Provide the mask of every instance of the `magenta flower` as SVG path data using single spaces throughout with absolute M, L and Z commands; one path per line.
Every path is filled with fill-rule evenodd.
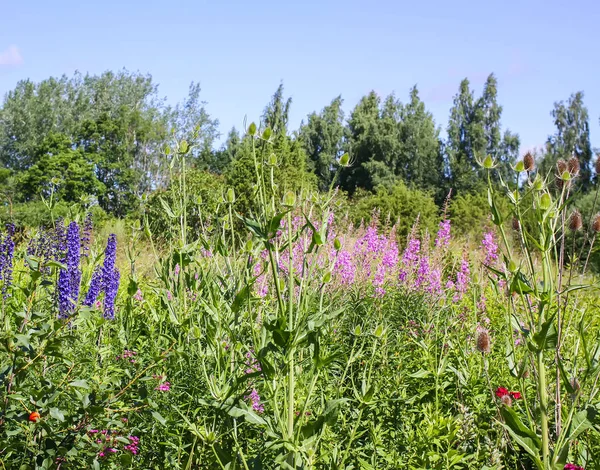
M 164 382 L 160 384 L 154 389 L 162 392 L 166 392 L 170 391 L 170 382 Z
M 495 241 L 493 232 L 485 232 L 481 247 L 484 249 L 485 259 L 484 263 L 487 265 L 492 265 L 498 258 L 498 247 Z
M 439 229 L 435 241 L 435 247 L 444 247 L 449 245 L 450 239 L 450 220 L 446 219 L 441 221 L 439 225 Z

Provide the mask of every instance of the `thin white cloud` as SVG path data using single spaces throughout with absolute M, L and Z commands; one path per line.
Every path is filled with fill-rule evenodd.
M 23 62 L 23 58 L 17 46 L 15 45 L 10 45 L 8 48 L 0 52 L 0 67 L 12 67 L 21 65 Z

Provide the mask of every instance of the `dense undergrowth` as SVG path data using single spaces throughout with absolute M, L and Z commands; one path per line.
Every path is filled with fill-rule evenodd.
M 189 233 L 188 206 L 193 200 L 186 185 L 186 144 L 178 144 L 172 152 L 180 173 L 178 191 L 160 201 L 175 237 L 153 232 L 151 219 L 129 229 L 125 240 L 92 232 L 90 220 L 77 211 L 43 229 L 16 234 L 10 225 L 0 244 L 2 299 L 0 347 L 0 468 L 176 468 L 257 469 L 261 468 L 394 469 L 525 469 L 600 468 L 598 383 L 600 352 L 596 280 L 584 274 L 585 255 L 576 258 L 570 249 L 583 224 L 577 212 L 569 216 L 569 188 L 578 171 L 573 162 L 557 171 L 560 194 L 552 198 L 546 181 L 530 180 L 527 165 L 516 169 L 526 176 L 520 190 L 492 183 L 488 193 L 491 221 L 482 238 L 468 250 L 452 233 L 452 222 L 444 216 L 434 232 L 415 219 L 404 243 L 395 221 L 377 220 L 359 227 L 334 216 L 335 191 L 320 195 L 278 190 L 273 177 L 273 166 L 254 157 L 253 212 L 237 213 L 235 191 L 225 192 L 219 213 L 197 212 L 197 233 Z M 270 138 L 250 125 L 249 133 L 259 146 Z M 155 258 L 153 275 L 143 272 L 149 257 Z M 600 219 L 591 221 L 590 234 L 600 231 Z M 493 160 L 481 162 L 493 174 Z M 170 238 L 168 247 L 156 242 Z

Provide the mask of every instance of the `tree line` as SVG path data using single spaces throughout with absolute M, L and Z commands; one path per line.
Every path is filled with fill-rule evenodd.
M 271 131 L 268 145 L 253 149 L 254 141 L 234 128 L 228 133 L 224 144 L 215 149 L 219 136 L 219 122 L 207 112 L 197 84 L 192 83 L 185 101 L 171 107 L 160 97 L 152 76 L 124 71 L 106 72 L 98 76 L 76 74 L 71 77 L 50 78 L 37 83 L 25 79 L 7 93 L 0 109 L 0 183 L 4 208 L 39 203 L 50 198 L 67 203 L 85 200 L 113 216 L 122 217 L 138 213 L 145 196 L 167 188 L 173 173 L 168 147 L 175 139 L 186 140 L 191 149 L 189 161 L 196 171 L 219 175 L 224 184 L 235 188 L 241 206 L 250 204 L 254 152 L 258 151 L 261 161 L 270 166 L 279 183 L 287 187 L 310 186 L 324 190 L 335 183 L 353 199 L 390 190 L 399 184 L 428 193 L 440 206 L 451 189 L 454 195 L 477 192 L 481 187 L 478 162 L 489 154 L 498 165 L 498 176 L 509 180 L 514 177 L 511 169 L 519 155 L 519 135 L 501 126 L 502 108 L 498 102 L 498 83 L 493 73 L 486 79 L 481 96 L 476 96 L 467 79 L 462 81 L 454 98 L 444 136 L 420 97 L 416 86 L 410 90 L 406 102 L 393 95 L 382 97 L 372 92 L 363 97 L 347 116 L 344 112 L 342 96 L 336 97 L 321 110 L 310 113 L 296 130 L 289 129 L 289 113 L 292 103 L 280 85 L 263 111 L 260 127 Z M 552 112 L 556 128 L 536 157 L 539 171 L 550 174 L 559 159 L 577 155 L 581 165 L 580 190 L 587 193 L 595 182 L 589 133 L 589 119 L 582 92 L 576 92 L 565 101 L 555 102 Z M 336 174 L 336 162 L 346 152 L 352 163 Z

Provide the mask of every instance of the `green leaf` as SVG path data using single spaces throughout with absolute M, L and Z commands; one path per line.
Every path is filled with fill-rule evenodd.
M 502 425 L 519 445 L 532 457 L 539 469 L 544 468 L 540 459 L 541 440 L 537 435 L 537 434 L 523 424 L 520 418 L 512 408 L 506 406 L 502 406 L 500 411 L 505 421 Z
M 166 420 L 161 414 L 156 411 L 151 411 L 152 416 L 160 423 L 163 425 L 166 425 Z
M 229 409 L 228 414 L 233 417 L 244 417 L 247 422 L 254 424 L 262 425 L 266 425 L 268 423 L 264 419 L 251 409 L 245 407 L 245 404 L 244 407 L 233 407 Z
M 422 378 L 426 377 L 430 375 L 430 372 L 426 370 L 422 369 L 420 369 L 420 370 L 414 373 L 409 375 L 409 377 L 414 378 Z
M 72 387 L 80 388 L 89 389 L 89 386 L 86 380 L 78 380 L 71 382 L 68 384 Z
M 169 217 L 174 218 L 176 218 L 176 216 L 166 201 L 161 197 L 159 197 L 160 202 L 163 208 Z
M 51 416 L 59 421 L 63 422 L 65 419 L 63 412 L 57 408 L 50 408 L 50 414 Z

